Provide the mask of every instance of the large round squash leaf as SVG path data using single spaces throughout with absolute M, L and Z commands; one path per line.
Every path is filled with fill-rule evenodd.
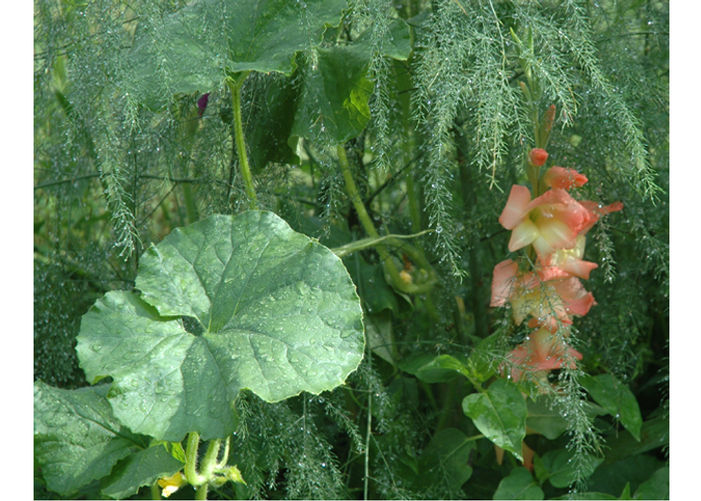
M 121 85 L 139 100 L 155 110 L 166 104 L 168 96 L 177 93 L 205 92 L 221 86 L 227 73 L 254 71 L 263 73 L 276 72 L 290 75 L 296 67 L 295 55 L 319 45 L 326 27 L 339 24 L 348 3 L 344 0 L 307 0 L 298 2 L 287 0 L 195 0 L 162 19 L 159 25 L 138 32 L 133 46 L 126 55 L 125 64 L 130 71 Z
M 142 294 L 120 291 L 109 292 L 83 317 L 77 349 L 81 365 L 92 383 L 107 375 L 115 379 L 109 397 L 116 417 L 133 431 L 176 442 L 189 431 L 197 431 L 206 439 L 222 437 L 234 430 L 235 418 L 231 403 L 241 389 L 249 389 L 267 402 L 275 402 L 306 391 L 317 394 L 340 385 L 358 365 L 363 355 L 364 343 L 361 306 L 355 288 L 340 259 L 321 244 L 292 230 L 282 219 L 267 211 L 249 211 L 236 216 L 215 216 L 175 231 L 143 254 L 135 286 Z

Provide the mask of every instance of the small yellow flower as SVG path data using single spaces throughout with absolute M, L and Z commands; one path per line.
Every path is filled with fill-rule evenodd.
M 166 498 L 178 490 L 182 486 L 187 484 L 184 474 L 180 471 L 169 477 L 165 477 L 158 480 L 158 484 L 162 489 L 162 496 Z

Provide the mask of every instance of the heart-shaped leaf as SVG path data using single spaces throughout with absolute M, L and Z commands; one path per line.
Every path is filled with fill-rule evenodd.
M 292 230 L 282 219 L 267 211 L 250 211 L 234 216 L 215 216 L 177 230 L 143 254 L 135 284 L 142 294 L 120 291 L 109 292 L 83 317 L 77 348 L 79 358 L 90 382 L 108 375 L 115 379 L 109 397 L 117 418 L 134 431 L 169 441 L 180 441 L 187 432 L 198 431 L 204 439 L 221 438 L 234 430 L 235 418 L 232 403 L 241 389 L 249 389 L 267 402 L 275 402 L 306 391 L 317 394 L 342 384 L 349 373 L 356 369 L 362 357 L 364 346 L 361 306 L 355 288 L 340 259 L 319 243 Z

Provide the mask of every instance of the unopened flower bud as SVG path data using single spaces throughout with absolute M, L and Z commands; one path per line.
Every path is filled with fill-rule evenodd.
M 201 119 L 207 107 L 207 106 L 209 98 L 209 93 L 205 93 L 197 100 L 198 114 Z
M 546 161 L 548 157 L 548 153 L 544 149 L 540 148 L 533 148 L 529 153 L 529 160 L 532 165 L 539 167 L 543 165 Z

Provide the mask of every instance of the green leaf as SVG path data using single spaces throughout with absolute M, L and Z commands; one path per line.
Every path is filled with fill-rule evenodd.
M 602 463 L 590 477 L 587 485 L 593 490 L 615 494 L 619 493 L 624 489 L 626 484 L 629 484 L 630 491 L 634 491 L 641 483 L 650 478 L 653 473 L 664 464 L 652 455 L 642 454 L 632 456 L 628 456 L 623 459 L 612 463 L 606 462 Z
M 669 444 L 669 422 L 668 418 L 656 418 L 644 422 L 641 428 L 640 440 L 635 439 L 629 432 L 614 431 L 606 437 L 607 452 L 606 457 L 606 462 L 614 462 L 625 458 L 631 456 L 653 450 Z
M 600 374 L 602 375 L 592 376 L 587 375 L 581 378 L 581 384 L 590 394 L 594 400 L 602 406 L 612 415 L 621 422 L 626 429 L 639 441 L 642 423 L 642 419 L 638 403 L 635 397 L 628 387 L 620 382 L 612 374 Z
M 396 365 L 392 351 L 392 317 L 390 311 L 381 311 L 380 313 L 368 315 L 365 318 L 366 335 L 368 347 L 372 352 L 393 366 Z
M 627 482 L 626 483 L 618 499 L 623 500 L 629 500 L 631 499 L 630 484 L 631 483 Z
M 83 318 L 76 351 L 89 382 L 108 375 L 115 379 L 109 397 L 117 419 L 135 431 L 153 436 L 158 440 L 179 441 L 190 431 L 198 431 L 204 439 L 224 437 L 235 429 L 235 416 L 231 404 L 241 389 L 248 389 L 267 402 L 276 402 L 305 391 L 316 394 L 342 384 L 349 373 L 356 369 L 363 355 L 364 343 L 361 308 L 355 288 L 340 259 L 327 248 L 292 229 L 272 212 L 250 211 L 234 216 L 215 216 L 175 231 L 143 254 L 135 284 L 142 296 L 123 291 L 108 292 Z
M 487 438 L 500 447 L 513 453 L 521 461 L 521 443 L 525 435 L 525 425 L 527 414 L 527 408 L 525 400 L 521 393 L 515 385 L 504 379 L 498 379 L 483 393 L 476 393 L 468 395 L 463 401 L 462 405 L 464 413 L 471 418 L 478 429 Z
M 456 358 L 450 355 L 444 354 L 440 355 L 422 354 L 418 354 L 410 357 L 402 361 L 398 366 L 404 371 L 415 376 L 422 381 L 429 383 L 434 383 L 447 382 L 452 380 L 459 374 L 465 376 L 467 371 L 464 364 Z
M 365 127 L 370 118 L 369 99 L 374 85 L 366 78 L 369 62 L 369 54 L 365 47 L 353 45 L 318 49 L 318 68 L 307 72 L 304 84 L 301 103 L 298 109 L 292 129 L 292 135 L 309 139 L 325 136 L 337 144 L 342 144 L 358 135 Z
M 140 487 L 153 484 L 159 478 L 173 475 L 183 467 L 183 463 L 173 458 L 163 445 L 158 445 L 139 451 L 118 465 L 110 481 L 101 491 L 104 495 L 117 499 L 124 499 L 137 492 Z
M 584 478 L 589 477 L 603 460 L 603 458 L 587 455 L 582 455 L 582 461 L 577 463 L 572 460 L 572 454 L 567 449 L 559 449 L 546 452 L 541 459 L 541 465 L 544 472 L 538 475 L 542 482 L 547 478 L 554 487 L 563 488 L 569 487 L 572 484 L 579 478 Z
M 636 499 L 669 499 L 669 467 L 665 466 L 655 471 L 649 479 L 641 484 L 635 492 L 633 498 Z
M 397 60 L 405 61 L 409 58 L 412 49 L 411 44 L 411 35 L 409 26 L 403 19 L 394 19 L 390 25 L 389 30 L 389 35 L 386 40 L 388 42 L 383 47 L 385 55 Z
M 381 54 L 400 61 L 405 61 L 409 58 L 412 49 L 411 44 L 411 34 L 409 25 L 402 19 L 397 18 L 392 20 L 389 26 L 387 34 L 383 40 L 380 49 Z M 366 45 L 369 52 L 372 48 L 372 29 L 366 29 L 355 41 L 356 44 Z
M 34 454 L 48 488 L 57 493 L 68 496 L 89 483 L 108 475 L 117 462 L 142 448 L 139 437 L 134 436 L 116 420 L 105 396 L 109 385 L 103 385 L 72 390 L 55 388 L 40 382 L 34 382 Z
M 568 426 L 567 421 L 558 414 L 550 409 L 545 399 L 541 398 L 535 401 L 528 399 L 527 403 L 528 411 L 528 416 L 526 420 L 527 431 L 541 434 L 550 440 L 554 440 L 567 430 Z
M 560 500 L 614 500 L 619 498 L 610 494 L 606 493 L 597 492 L 574 492 L 553 498 L 551 499 Z
M 345 262 L 350 273 L 363 297 L 363 303 L 368 313 L 379 313 L 386 309 L 396 314 L 399 309 L 399 304 L 396 295 L 391 287 L 386 282 L 381 264 L 370 264 L 358 254 L 346 257 Z
M 527 423 L 527 433 L 538 433 L 543 435 L 548 439 L 553 440 L 560 436 L 568 427 L 567 421 L 556 412 L 552 410 L 546 396 L 540 396 L 535 401 L 530 399 L 527 401 L 528 411 Z M 607 413 L 605 409 L 591 402 L 583 402 L 582 405 L 586 413 L 590 418 Z
M 298 163 L 298 158 L 287 142 L 291 132 L 297 105 L 298 92 L 289 79 L 279 78 L 266 78 L 263 82 L 256 82 L 258 86 L 250 104 L 250 109 L 254 110 L 253 119 L 246 122 L 244 128 L 248 154 L 252 171 L 258 172 L 266 167 L 270 163 Z
M 435 434 L 419 459 L 419 474 L 417 481 L 424 486 L 430 483 L 436 483 L 447 480 L 451 489 L 459 489 L 472 475 L 472 468 L 468 463 L 470 453 L 475 448 L 474 441 L 469 439 L 462 431 L 454 428 L 444 428 Z
M 472 379 L 480 383 L 482 383 L 490 379 L 495 373 L 494 365 L 496 346 L 499 341 L 499 335 L 493 334 L 479 341 L 468 358 L 467 365 Z
M 238 0 L 234 2 L 219 0 L 199 0 L 189 4 L 166 17 L 156 29 L 138 33 L 127 63 L 132 71 L 124 81 L 125 88 L 132 90 L 144 102 L 155 109 L 164 105 L 168 96 L 177 93 L 203 92 L 217 88 L 223 82 L 227 72 L 234 73 L 248 71 L 277 72 L 289 75 L 295 70 L 294 56 L 319 44 L 327 26 L 338 24 L 347 5 L 344 0 L 306 0 L 302 2 L 291 2 L 287 0 Z
M 544 492 L 535 481 L 531 473 L 525 467 L 516 467 L 510 472 L 508 476 L 502 479 L 497 488 L 492 499 L 499 500 L 503 499 L 526 500 L 530 499 L 535 500 L 540 500 L 544 499 Z

